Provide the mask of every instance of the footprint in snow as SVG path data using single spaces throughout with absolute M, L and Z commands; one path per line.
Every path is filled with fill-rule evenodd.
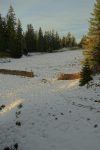
M 23 104 L 21 103 L 17 106 L 19 110 L 20 109 L 23 107 Z
M 95 123 L 94 128 L 97 128 L 99 126 L 96 124 Z
M 49 82 L 45 79 L 42 79 L 43 84 L 44 83 L 45 83 Z
M 0 107 L 0 111 L 2 111 L 5 107 L 5 105 L 1 105 Z
M 64 115 L 64 113 L 59 113 L 62 115 Z
M 56 120 L 58 120 L 57 116 L 55 119 Z

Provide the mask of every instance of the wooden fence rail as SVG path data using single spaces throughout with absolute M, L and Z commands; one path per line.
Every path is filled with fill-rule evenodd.
M 19 76 L 30 77 L 34 77 L 34 73 L 31 71 L 32 72 L 18 70 L 14 70 L 4 69 L 0 69 L 0 74 L 4 74 L 13 75 Z

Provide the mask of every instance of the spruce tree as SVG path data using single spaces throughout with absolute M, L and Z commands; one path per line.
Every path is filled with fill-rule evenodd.
M 5 18 L 2 18 L 0 14 L 0 50 L 1 52 L 5 52 L 7 48 L 7 42 L 6 29 L 6 23 Z
M 25 36 L 26 44 L 28 52 L 35 52 L 37 50 L 36 47 L 37 38 L 33 28 L 32 24 L 28 24 L 27 26 L 27 30 Z
M 87 89 L 89 85 L 89 81 L 93 80 L 92 79 L 91 74 L 91 70 L 90 70 L 88 61 L 87 60 L 83 66 L 82 70 L 80 74 L 81 76 L 80 80 L 80 84 L 78 85 L 83 86 L 86 84 L 87 84 Z
M 11 57 L 17 57 L 15 56 L 16 54 L 16 19 L 14 10 L 12 6 L 11 5 L 7 14 L 7 40 L 8 38 L 7 45 L 7 49 L 9 50 Z
M 22 28 L 20 20 L 18 19 L 17 27 L 16 34 L 16 51 L 13 52 L 15 53 L 16 52 L 15 56 L 16 58 L 20 58 L 22 56 L 23 52 L 23 46 L 22 41 L 23 43 L 22 39 L 23 40 Z
M 61 49 L 60 48 L 60 40 L 59 35 L 56 31 L 55 38 L 55 50 Z
M 71 39 L 70 45 L 71 47 L 75 47 L 77 45 L 76 40 L 74 36 L 72 36 Z
M 48 37 L 49 43 L 49 51 L 48 52 L 52 53 L 56 48 L 56 41 L 55 37 L 56 39 L 54 30 L 50 31 L 49 31 Z
M 40 26 L 38 34 L 38 38 L 37 45 L 38 51 L 43 52 L 44 50 L 44 40 L 43 33 L 41 28 Z
M 3 39 L 3 31 L 2 22 L 2 18 L 0 13 L 0 53 L 3 49 L 3 43 L 2 45 Z
M 23 49 L 23 53 L 26 57 L 28 55 L 28 51 L 25 38 L 25 33 L 23 33 L 22 44 Z
M 49 52 L 50 48 L 50 43 L 49 32 L 47 30 L 44 34 L 44 50 L 45 52 Z
M 66 47 L 66 37 L 63 36 L 61 43 L 62 43 L 61 46 L 62 44 L 62 48 Z
M 71 33 L 69 32 L 66 38 L 66 47 L 71 47 Z

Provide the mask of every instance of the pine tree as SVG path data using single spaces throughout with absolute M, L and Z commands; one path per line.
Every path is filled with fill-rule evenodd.
M 83 86 L 86 84 L 87 84 L 87 89 L 89 85 L 89 81 L 93 80 L 92 79 L 91 74 L 91 70 L 90 70 L 88 61 L 86 61 L 83 67 L 80 75 L 81 75 L 80 84 L 78 85 Z
M 96 1 L 94 5 L 94 9 L 92 14 L 92 18 L 90 18 L 90 23 L 89 30 L 87 38 L 85 45 L 86 50 L 85 53 L 85 60 L 87 60 L 88 58 L 89 65 L 93 72 L 93 73 L 97 73 L 99 72 L 100 74 L 100 0 L 96 0 Z

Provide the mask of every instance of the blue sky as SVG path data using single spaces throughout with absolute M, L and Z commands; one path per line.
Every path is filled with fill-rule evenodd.
M 61 35 L 66 35 L 66 33 L 70 32 L 74 34 L 77 38 L 78 39 L 84 34 L 87 32 L 89 23 L 88 22 L 89 19 L 91 15 L 90 14 L 92 11 L 94 4 L 94 0 L 0 0 L 0 13 L 4 16 L 7 14 L 10 3 L 10 1 L 11 1 L 12 4 L 16 13 L 16 16 L 19 17 L 25 30 L 26 26 L 28 23 L 32 23 L 35 30 L 36 29 L 37 30 L 40 26 L 44 29 L 42 30 L 51 30 L 53 29 L 57 31 Z

